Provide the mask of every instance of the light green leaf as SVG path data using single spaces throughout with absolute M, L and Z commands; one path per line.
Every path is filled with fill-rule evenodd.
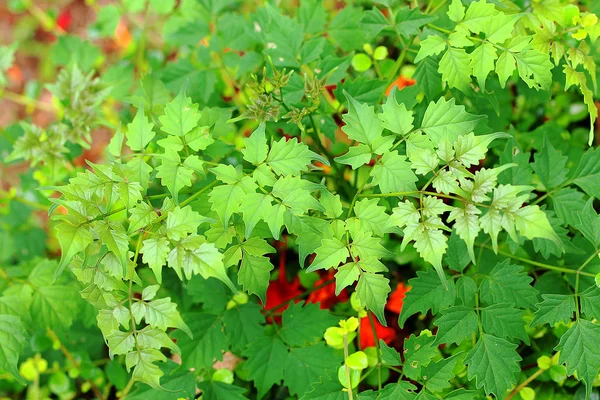
M 264 305 L 266 302 L 266 291 L 269 284 L 270 273 L 274 268 L 270 261 L 267 257 L 257 256 L 247 254 L 243 256 L 238 275 L 238 280 L 245 290 L 252 294 L 256 294 L 261 299 Z
M 164 330 L 170 327 L 181 329 L 183 331 L 191 338 L 193 338 L 192 332 L 182 319 L 177 310 L 177 306 L 175 303 L 171 302 L 169 297 L 149 301 L 146 304 L 145 321 L 151 326 Z
M 421 127 L 424 131 L 434 143 L 440 143 L 445 136 L 450 142 L 454 142 L 458 137 L 472 132 L 474 128 L 483 117 L 470 114 L 466 112 L 464 105 L 456 105 L 454 97 L 447 101 L 442 97 L 435 103 L 431 101 L 424 115 Z
M 170 249 L 168 240 L 164 237 L 152 237 L 144 240 L 140 252 L 143 256 L 142 260 L 152 269 L 159 284 L 162 282 L 162 268 L 166 263 Z
M 358 144 L 357 146 L 353 146 L 349 148 L 348 152 L 341 156 L 336 157 L 334 161 L 338 163 L 350 165 L 352 168 L 354 170 L 368 163 L 371 159 L 372 155 L 372 151 L 370 147 L 364 144 Z
M 278 142 L 274 142 L 268 155 L 266 163 L 271 167 L 276 174 L 287 176 L 287 175 L 296 176 L 300 175 L 300 173 L 308 170 L 308 166 L 312 160 L 317 160 L 326 165 L 330 165 L 328 161 L 318 154 L 310 150 L 308 146 L 294 139 L 286 140 L 286 138 L 281 138 Z
M 446 40 L 440 36 L 430 35 L 426 39 L 421 41 L 419 51 L 413 62 L 417 63 L 425 58 L 438 54 L 445 50 L 447 45 Z
M 387 324 L 384 313 L 384 310 L 388 295 L 391 291 L 389 284 L 389 280 L 380 274 L 365 272 L 360 275 L 358 283 L 356 287 L 357 294 L 361 304 L 373 312 L 376 316 L 382 325 L 387 326 Z
M 492 3 L 487 3 L 487 0 L 480 0 L 470 4 L 467 10 L 463 21 L 461 24 L 467 27 L 472 32 L 477 34 L 484 30 L 490 23 L 492 17 L 494 17 L 499 14 Z
M 397 151 L 393 151 L 385 154 L 373 168 L 371 172 L 372 181 L 373 185 L 378 185 L 383 193 L 387 193 L 409 191 L 415 190 L 415 183 L 418 179 L 412 170 L 410 163 L 406 161 L 406 156 L 399 155 Z
M 343 115 L 343 119 L 346 124 L 341 128 L 348 136 L 351 139 L 367 145 L 371 147 L 374 141 L 381 136 L 383 128 L 382 123 L 376 115 L 374 111 L 374 107 L 366 104 L 362 104 L 357 101 L 344 90 L 344 94 L 348 101 L 348 112 Z
M 494 70 L 494 63 L 497 58 L 496 50 L 493 44 L 489 43 L 483 43 L 471 53 L 471 59 L 469 65 L 472 71 L 472 75 L 476 77 L 482 89 L 485 90 L 485 82 L 490 72 Z
M 56 226 L 56 233 L 61 249 L 61 259 L 58 267 L 55 273 L 55 279 L 62 274 L 62 272 L 75 255 L 82 251 L 84 251 L 93 240 L 92 234 L 90 233 L 89 226 L 85 225 L 78 226 L 70 224 L 66 222 L 62 222 Z
M 447 82 L 449 87 L 458 89 L 463 92 L 467 92 L 471 81 L 470 74 L 470 58 L 464 49 L 450 48 L 443 55 L 439 65 L 438 72 L 442 75 L 442 79 Z
M 148 118 L 144 114 L 143 108 L 139 108 L 136 115 L 131 123 L 127 125 L 127 131 L 126 135 L 127 139 L 127 145 L 134 151 L 144 151 L 149 142 L 154 138 L 155 134 L 153 130 L 154 124 L 150 122 Z
M 202 115 L 198 111 L 198 105 L 192 103 L 191 98 L 187 97 L 182 90 L 173 100 L 167 103 L 164 110 L 165 114 L 159 117 L 159 121 L 162 123 L 161 130 L 169 134 L 181 137 L 186 135 L 189 132 L 196 127 Z
M 536 50 L 530 50 L 519 53 L 515 53 L 513 54 L 516 60 L 518 72 L 521 78 L 530 88 L 548 90 L 552 82 L 552 73 L 553 65 L 548 54 L 542 53 Z
M 27 342 L 27 335 L 25 327 L 18 316 L 0 314 L 0 369 L 7 371 L 11 375 L 22 385 L 26 384 L 17 367 L 20 355 Z
M 245 160 L 249 162 L 254 165 L 258 165 L 262 163 L 267 157 L 269 149 L 266 138 L 265 133 L 265 124 L 261 123 L 250 136 L 249 138 L 244 139 L 245 149 L 241 150 Z
M 323 239 L 320 247 L 315 250 L 316 256 L 313 262 L 306 271 L 311 272 L 321 269 L 329 269 L 333 267 L 337 267 L 339 264 L 344 263 L 349 256 L 348 250 L 345 244 L 336 238 L 330 239 Z
M 390 95 L 382 106 L 383 112 L 377 115 L 382 122 L 383 128 L 387 129 L 398 135 L 404 136 L 413 129 L 413 124 L 414 120 L 412 111 L 407 111 L 405 104 L 398 104 L 397 100 L 395 95 Z
M 455 22 L 459 22 L 464 18 L 465 14 L 465 10 L 461 0 L 452 0 L 447 12 L 448 16 L 451 20 Z

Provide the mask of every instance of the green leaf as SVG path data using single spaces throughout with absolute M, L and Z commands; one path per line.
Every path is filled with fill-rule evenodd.
M 467 92 L 471 81 L 470 74 L 470 58 L 464 49 L 450 48 L 443 55 L 439 65 L 438 72 L 442 75 L 442 79 L 448 83 L 449 87 L 458 89 L 463 92 Z
M 569 171 L 566 167 L 566 165 L 568 158 L 554 148 L 548 138 L 545 138 L 542 150 L 534 155 L 534 161 L 532 167 L 543 185 L 548 190 L 552 189 L 565 182 Z
M 444 136 L 451 142 L 455 142 L 458 137 L 465 135 L 471 132 L 483 117 L 470 114 L 466 112 L 464 105 L 456 105 L 454 97 L 447 101 L 442 97 L 436 102 L 430 102 L 424 115 L 421 127 L 434 143 L 439 143 Z
M 405 156 L 399 155 L 397 151 L 393 151 L 384 154 L 380 160 L 373 168 L 371 172 L 372 181 L 373 185 L 378 185 L 383 193 L 389 193 L 415 190 L 415 182 L 418 180 L 411 168 L 411 164 L 407 162 Z
M 260 257 L 248 254 L 243 256 L 238 275 L 238 281 L 248 293 L 257 295 L 265 305 L 266 302 L 266 291 L 269 283 L 270 273 L 274 268 L 268 257 Z
M 581 310 L 585 316 L 591 319 L 594 318 L 600 321 L 600 289 L 597 285 L 593 285 L 582 293 L 580 295 Z
M 422 369 L 422 374 L 425 387 L 430 390 L 438 392 L 451 387 L 450 380 L 454 378 L 455 374 L 453 372 L 459 359 L 460 353 L 458 353 L 450 357 L 428 365 Z
M 476 48 L 471 54 L 471 59 L 469 65 L 472 71 L 472 75 L 476 77 L 481 88 L 485 90 L 485 82 L 490 72 L 494 70 L 494 63 L 497 58 L 496 49 L 492 43 L 484 43 Z
M 325 310 L 321 309 L 318 304 L 308 303 L 303 306 L 302 303 L 293 303 L 283 312 L 282 323 L 282 327 L 279 333 L 280 337 L 290 346 L 302 346 L 306 344 L 314 342 L 322 337 L 327 328 L 337 323 L 338 319 L 331 315 Z
M 556 351 L 560 351 L 559 364 L 565 364 L 569 375 L 577 374 L 578 379 L 584 382 L 586 386 L 586 397 L 589 398 L 592 391 L 592 385 L 600 369 L 600 350 L 597 345 L 600 341 L 600 326 L 586 320 L 580 319 L 574 323 L 574 325 L 561 336 L 559 343 L 555 348 Z
M 488 24 L 483 25 L 482 30 L 486 37 L 486 39 L 495 44 L 502 44 L 507 40 L 512 38 L 512 34 L 515 24 L 523 16 L 518 14 L 514 15 L 507 15 L 503 12 L 499 12 L 490 19 Z
M 261 324 L 265 322 L 265 318 L 261 312 L 262 308 L 258 304 L 252 303 L 245 303 L 232 308 L 226 311 L 223 317 L 223 323 L 225 327 L 225 331 L 234 351 L 237 351 L 239 355 L 248 345 L 256 340 L 263 335 L 263 328 Z
M 378 205 L 379 201 L 378 199 L 369 199 L 365 198 L 355 203 L 354 211 L 359 220 L 364 231 L 373 233 L 378 236 L 382 236 L 389 231 L 390 220 L 389 216 L 385 211 L 385 207 Z
M 365 41 L 365 35 L 361 28 L 360 22 L 363 18 L 364 12 L 362 9 L 351 7 L 344 7 L 341 11 L 336 14 L 329 24 L 328 29 L 329 34 L 340 46 L 345 51 L 349 51 L 360 48 Z
M 244 394 L 247 390 L 238 386 L 228 384 L 221 382 L 217 382 L 214 381 L 210 382 L 199 382 L 198 387 L 202 392 L 202 400 L 219 400 L 223 399 L 232 400 L 249 400 Z
M 482 327 L 484 332 L 505 339 L 518 339 L 529 345 L 529 338 L 525 329 L 525 322 L 523 319 L 524 311 L 511 307 L 511 304 L 502 303 L 489 306 L 480 310 Z
M 454 280 L 448 279 L 446 285 L 441 281 L 436 271 L 432 269 L 417 272 L 417 277 L 409 280 L 408 283 L 411 289 L 406 295 L 399 322 L 401 328 L 409 317 L 416 313 L 424 314 L 431 309 L 433 315 L 453 304 L 455 299 L 456 293 Z
M 423 91 L 428 100 L 437 99 L 442 91 L 442 78 L 438 71 L 439 60 L 435 57 L 431 57 L 423 60 L 418 64 L 414 74 L 414 78 L 417 82 L 417 86 Z
M 414 120 L 412 111 L 407 111 L 405 104 L 398 104 L 395 95 L 390 95 L 382 107 L 384 111 L 377 116 L 382 122 L 383 128 L 387 129 L 398 135 L 403 136 L 412 130 Z
M 416 399 L 416 392 L 417 388 L 410 383 L 402 380 L 400 380 L 396 383 L 391 383 L 387 385 L 381 390 L 377 396 L 377 400 L 412 400 Z
M 173 100 L 166 104 L 164 111 L 165 114 L 159 117 L 159 121 L 162 123 L 161 130 L 169 134 L 181 137 L 185 136 L 189 132 L 196 127 L 201 117 L 197 104 L 193 104 L 191 98 L 185 96 L 183 89 Z
M 536 304 L 537 310 L 535 313 L 535 317 L 531 323 L 532 326 L 548 323 L 553 326 L 560 322 L 568 323 L 571 320 L 576 307 L 575 299 L 572 295 L 550 294 L 542 294 L 543 302 Z
M 443 343 L 448 344 L 455 343 L 459 346 L 464 339 L 471 339 L 478 327 L 478 317 L 473 308 L 462 306 L 455 306 L 441 312 L 441 316 L 433 322 L 439 328 L 436 337 L 436 343 Z
M 78 302 L 79 296 L 75 288 L 71 286 L 55 285 L 51 286 L 37 287 L 34 292 L 30 310 L 32 318 L 36 325 L 46 328 L 54 329 L 59 328 L 66 328 L 70 327 L 74 319 L 76 319 L 79 306 Z
M 513 56 L 515 57 L 520 78 L 531 88 L 547 90 L 548 90 L 552 82 L 552 73 L 553 65 L 548 54 L 542 53 L 536 50 L 530 50 L 519 53 L 514 53 Z
M 167 237 L 172 240 L 178 241 L 191 234 L 197 233 L 198 227 L 204 219 L 189 206 L 185 206 L 183 209 L 177 206 L 169 212 L 167 216 L 166 225 L 167 228 L 166 233 Z
M 164 362 L 168 359 L 159 351 L 155 349 L 144 349 L 140 351 L 135 351 L 127 354 L 126 363 L 128 366 L 128 370 L 133 364 L 135 367 L 132 376 L 136 381 L 145 383 L 156 389 L 161 388 L 160 379 L 163 375 L 163 372 L 154 363 L 158 361 Z
M 151 326 L 164 330 L 171 327 L 180 329 L 193 338 L 191 330 L 183 321 L 177 310 L 177 306 L 175 303 L 171 302 L 169 297 L 168 297 L 146 302 L 145 313 L 145 321 Z
M 558 217 L 566 224 L 576 227 L 579 223 L 581 215 L 586 204 L 583 193 L 573 188 L 566 187 L 549 194 L 554 209 Z
M 372 151 L 368 145 L 362 144 L 358 144 L 357 146 L 353 146 L 349 148 L 348 152 L 341 156 L 335 158 L 334 161 L 338 163 L 350 165 L 353 170 L 358 168 L 366 164 L 371 160 L 372 156 Z
M 497 61 L 495 70 L 499 78 L 499 82 L 502 88 L 504 88 L 508 79 L 512 76 L 516 68 L 516 60 L 514 55 L 508 51 L 504 51 L 500 56 Z
M 341 353 L 321 342 L 308 347 L 291 349 L 291 350 L 285 362 L 284 383 L 288 387 L 291 394 L 301 396 L 310 390 L 312 384 L 319 382 L 321 377 L 325 376 L 327 372 L 331 372 L 336 370 L 342 360 Z
M 226 334 L 224 336 L 224 328 L 221 317 L 200 312 L 186 314 L 185 317 L 189 328 L 194 334 L 193 339 L 182 331 L 176 331 L 172 334 L 181 350 L 182 360 L 182 366 L 185 368 L 194 368 L 198 370 L 213 367 L 214 361 L 222 360 L 222 353 L 228 349 Z
M 530 205 L 521 208 L 513 214 L 515 225 L 520 234 L 528 239 L 540 238 L 552 240 L 554 242 L 560 247 L 562 248 L 562 243 L 557 235 L 554 231 L 545 213 L 536 205 Z
M 486 395 L 492 394 L 501 399 L 505 394 L 516 382 L 516 375 L 520 370 L 519 362 L 521 358 L 516 351 L 517 345 L 511 343 L 503 339 L 487 334 L 482 334 L 474 348 L 468 354 L 464 362 L 468 365 L 468 380 L 475 378 L 476 388 L 484 387 Z
M 404 7 L 397 12 L 396 17 L 396 32 L 406 38 L 406 39 L 419 33 L 419 29 L 423 26 L 437 19 L 437 17 L 421 13 L 417 7 L 411 8 Z
M 455 22 L 459 22 L 464 18 L 465 14 L 465 10 L 461 0 L 452 0 L 452 2 L 449 7 L 447 12 L 448 16 L 451 20 Z
M 126 135 L 127 139 L 127 145 L 134 151 L 144 151 L 149 142 L 154 138 L 155 134 L 153 131 L 154 124 L 150 122 L 148 118 L 144 114 L 144 108 L 139 108 L 136 115 L 131 123 L 127 125 L 127 131 Z
M 178 193 L 182 188 L 191 186 L 194 172 L 191 168 L 188 168 L 177 153 L 172 151 L 167 151 L 161 156 L 162 164 L 156 168 L 157 173 L 156 177 L 161 179 L 161 184 L 166 187 L 172 195 L 177 205 L 178 203 Z
M 244 139 L 245 147 L 242 151 L 243 156 L 244 154 L 244 159 L 254 165 L 258 165 L 262 163 L 267 157 L 269 149 L 266 138 L 265 131 L 265 124 L 262 122 L 250 136 L 249 138 Z
M 530 285 L 533 279 L 523 272 L 523 267 L 509 264 L 509 259 L 497 264 L 483 281 L 480 286 L 481 299 L 487 304 L 491 305 L 499 303 L 509 303 L 522 308 L 532 307 L 538 302 L 538 291 Z
M 0 314 L 0 369 L 4 370 L 11 374 L 21 385 L 27 385 L 17 368 L 19 357 L 27 342 L 27 335 L 25 327 L 18 316 Z
M 389 280 L 380 274 L 363 272 L 360 276 L 356 289 L 357 294 L 361 304 L 370 310 L 375 314 L 382 325 L 387 326 L 387 324 L 384 313 L 384 310 L 388 295 L 391 291 L 389 284 Z
M 276 336 L 263 336 L 260 339 L 249 345 L 244 354 L 248 359 L 245 364 L 245 370 L 247 370 L 249 378 L 254 381 L 254 385 L 258 391 L 258 398 L 262 398 L 273 385 L 279 384 L 284 377 L 284 371 L 288 355 L 288 350 L 282 341 Z
M 343 388 L 337 377 L 337 373 L 325 373 L 318 383 L 313 384 L 312 390 L 306 393 L 300 400 L 349 400 L 348 392 L 342 391 Z
M 159 284 L 162 282 L 162 267 L 165 265 L 170 249 L 168 240 L 164 237 L 156 237 L 152 238 L 144 239 L 140 252 L 143 255 L 142 259 L 153 271 Z
M 357 101 L 344 90 L 344 94 L 348 102 L 348 112 L 342 116 L 345 124 L 342 128 L 343 132 L 351 139 L 372 147 L 374 141 L 381 137 L 383 129 L 382 122 L 376 115 L 373 107 L 366 104 L 362 104 Z
M 323 239 L 320 247 L 315 250 L 316 256 L 313 262 L 306 271 L 311 272 L 321 269 L 329 269 L 333 267 L 336 267 L 340 264 L 345 262 L 349 256 L 348 250 L 345 244 L 336 238 L 331 239 Z
M 55 274 L 55 279 L 62 274 L 62 272 L 75 255 L 82 251 L 84 251 L 93 240 L 93 238 L 88 226 L 83 225 L 79 226 L 72 225 L 66 222 L 62 222 L 56 226 L 56 233 L 61 249 L 61 260 Z
M 308 146 L 293 139 L 288 140 L 281 138 L 278 142 L 274 142 L 268 155 L 266 163 L 271 167 L 276 174 L 285 176 L 289 175 L 296 176 L 300 175 L 300 173 L 308 170 L 308 166 L 312 160 L 317 160 L 326 165 L 330 165 L 328 161 L 318 154 L 310 150 Z
M 184 396 L 192 397 L 195 395 L 196 387 L 194 376 L 192 371 L 183 370 L 174 362 L 169 360 L 160 368 L 164 375 L 161 380 L 161 385 L 163 389 L 156 389 L 144 384 L 137 384 L 127 397 L 128 400 L 144 400 L 151 398 L 154 400 L 175 400 Z
M 574 184 L 578 186 L 589 195 L 594 197 L 600 199 L 600 148 L 589 148 L 581 158 L 579 163 L 576 169 L 574 169 L 570 177 Z
M 422 376 L 422 368 L 428 365 L 436 355 L 437 351 L 437 346 L 434 345 L 435 337 L 424 334 L 417 336 L 413 334 L 404 342 L 404 358 L 403 371 L 407 377 L 413 380 L 419 380 Z
M 479 0 L 479 1 L 471 3 L 467 9 L 464 19 L 462 23 L 464 25 L 472 32 L 476 34 L 486 29 L 486 28 L 490 23 L 492 18 L 499 14 L 492 3 L 489 3 L 485 0 Z
M 420 48 L 418 53 L 413 62 L 417 63 L 426 58 L 440 53 L 446 49 L 447 44 L 445 39 L 440 36 L 430 35 L 424 40 L 420 42 Z
M 585 206 L 583 210 L 578 216 L 578 222 L 573 225 L 582 233 L 585 238 L 589 241 L 596 247 L 600 247 L 600 215 L 594 210 L 593 203 L 593 199 L 589 199 Z

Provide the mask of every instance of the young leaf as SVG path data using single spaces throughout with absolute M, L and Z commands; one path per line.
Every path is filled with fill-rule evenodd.
M 384 313 L 384 310 L 388 295 L 391 290 L 388 279 L 379 274 L 365 272 L 361 274 L 356 289 L 358 297 L 362 305 L 363 305 L 374 313 L 382 325 L 387 326 L 387 324 Z

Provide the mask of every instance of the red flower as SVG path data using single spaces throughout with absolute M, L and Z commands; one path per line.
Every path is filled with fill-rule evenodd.
M 335 295 L 335 283 L 333 280 L 332 282 L 317 290 L 316 290 L 309 295 L 307 302 L 314 303 L 320 303 L 320 309 L 331 309 L 336 303 L 346 301 L 348 300 L 348 295 L 346 289 L 342 290 L 338 296 Z M 334 274 L 333 270 L 331 270 L 325 274 L 315 283 L 313 287 L 317 287 L 334 278 Z
M 57 26 L 63 31 L 67 31 L 71 24 L 73 18 L 71 12 L 68 10 L 64 10 L 66 11 L 61 12 L 56 21 Z
M 417 81 L 413 79 L 404 78 L 406 77 L 400 75 L 387 89 L 385 93 L 388 97 L 394 87 L 397 87 L 399 90 L 404 88 L 405 87 L 414 85 Z
M 403 305 L 403 301 L 407 293 L 410 289 L 410 287 L 406 287 L 403 282 L 397 284 L 396 288 L 389 297 L 386 305 L 386 309 L 400 315 Z
M 360 323 L 360 345 L 361 349 L 369 347 L 375 346 L 375 339 L 373 335 L 373 330 L 368 316 L 361 318 Z M 394 340 L 396 333 L 394 329 L 390 327 L 385 327 L 379 323 L 376 317 L 373 317 L 376 332 L 378 339 L 382 339 L 386 344 L 390 344 Z
M 272 310 L 277 312 L 281 312 L 288 308 L 289 305 L 288 301 L 302 293 L 300 281 L 298 277 L 296 276 L 291 283 L 288 282 L 285 269 L 286 259 L 286 241 L 284 237 L 284 242 L 279 242 L 277 246 L 279 251 L 279 275 L 277 280 L 270 283 L 267 289 L 266 296 L 266 303 L 263 308 L 267 310 Z

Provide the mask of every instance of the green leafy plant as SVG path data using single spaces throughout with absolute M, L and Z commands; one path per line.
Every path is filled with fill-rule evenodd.
M 90 6 L 98 18 L 88 29 L 89 37 L 115 41 L 119 55 L 67 32 L 63 12 L 55 22 L 49 12 L 25 1 L 11 4 L 14 13 L 26 11 L 57 38 L 49 57 L 55 70 L 44 89 L 52 101 L 48 107 L 34 91 L 23 95 L 12 90 L 9 70 L 31 41 L 0 49 L 0 80 L 6 101 L 23 105 L 33 115 L 6 128 L 0 146 L 7 174 L 25 164 L 29 171 L 2 193 L 0 223 L 0 393 L 13 398 L 58 398 L 345 399 L 548 399 L 595 398 L 600 382 L 600 220 L 600 151 L 594 144 L 598 23 L 595 3 L 542 0 L 531 2 L 438 0 L 350 2 L 341 8 L 326 1 L 281 2 L 205 1 L 162 2 L 149 0 Z M 55 114 L 50 123 L 36 124 L 36 109 Z M 100 132 L 111 132 L 98 155 Z

